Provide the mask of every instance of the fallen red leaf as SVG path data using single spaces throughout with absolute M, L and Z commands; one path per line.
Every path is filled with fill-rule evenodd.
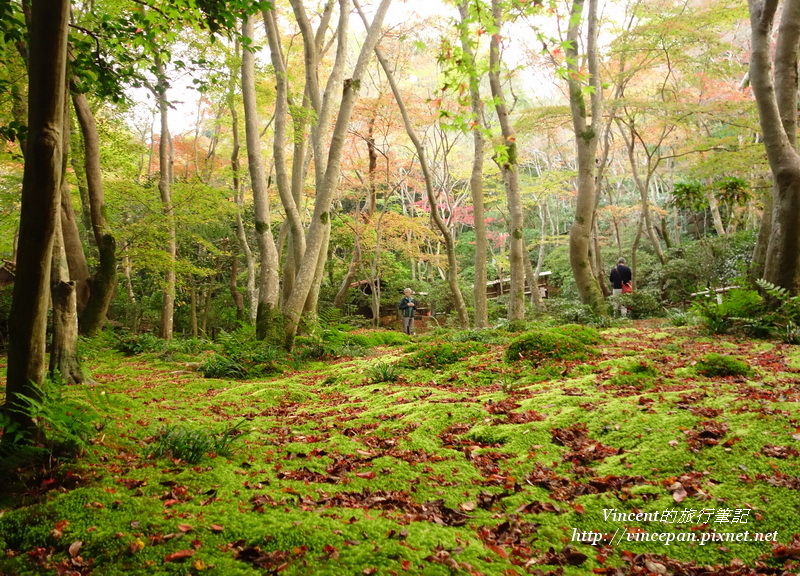
M 184 550 L 180 550 L 174 553 L 165 556 L 165 562 L 171 562 L 183 560 L 192 557 L 197 551 L 190 549 L 186 549 Z

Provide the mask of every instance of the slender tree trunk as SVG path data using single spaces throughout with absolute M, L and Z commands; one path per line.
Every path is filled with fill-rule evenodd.
M 350 286 L 355 279 L 358 268 L 361 262 L 361 248 L 358 236 L 354 234 L 354 241 L 353 252 L 347 270 L 334 299 L 334 307 L 344 311 L 346 298 Z
M 197 338 L 199 334 L 198 326 L 197 303 L 197 284 L 195 276 L 193 274 L 190 281 L 190 317 L 192 338 Z
M 77 353 L 78 329 L 76 282 L 70 279 L 66 253 L 61 230 L 61 222 L 57 222 L 54 241 L 51 272 L 52 276 L 51 296 L 53 315 L 53 330 L 49 368 L 49 373 L 54 377 L 60 377 L 62 382 L 69 385 L 84 383 L 84 376 Z M 69 192 L 66 183 L 62 187 L 62 194 Z M 57 220 L 61 219 L 59 214 Z
M 73 93 L 72 98 L 74 108 L 81 128 L 84 146 L 84 167 L 86 178 L 87 195 L 89 202 L 88 209 L 94 240 L 98 250 L 99 264 L 93 275 L 89 279 L 89 298 L 79 318 L 79 327 L 82 334 L 89 336 L 96 334 L 103 326 L 117 283 L 116 241 L 105 217 L 105 208 L 100 157 L 99 135 L 93 113 L 84 94 Z
M 582 302 L 589 305 L 597 314 L 606 314 L 605 303 L 602 291 L 592 269 L 591 242 L 596 203 L 596 158 L 599 136 L 602 88 L 598 74 L 597 55 L 597 0 L 589 0 L 586 58 L 592 92 L 590 96 L 592 108 L 587 112 L 583 89 L 579 80 L 581 76 L 578 50 L 580 29 L 583 21 L 584 0 L 573 0 L 568 40 L 569 46 L 567 50 L 570 106 L 576 143 L 576 152 L 578 168 L 578 193 L 574 220 L 569 232 L 570 262 Z M 587 116 L 591 118 L 588 123 Z
M 64 384 L 81 384 L 84 378 L 77 352 L 78 330 L 78 283 L 71 276 L 73 270 L 81 274 L 85 285 L 88 271 L 72 209 L 69 186 L 66 177 L 68 163 L 67 152 L 70 142 L 69 101 L 64 97 L 64 115 L 63 148 L 65 152 L 62 159 L 61 209 L 57 213 L 53 247 L 51 270 L 51 295 L 53 332 L 50 353 L 49 374 L 54 377 L 59 376 Z M 68 250 L 78 253 L 70 257 Z
M 68 265 L 69 279 L 75 283 L 75 294 L 79 314 L 84 311 L 90 298 L 91 290 L 89 280 L 89 269 L 80 236 L 70 193 L 69 187 L 66 183 L 61 192 L 60 205 L 60 221 L 62 245 Z
M 253 188 L 256 232 L 260 255 L 260 271 L 258 304 L 256 319 L 256 330 L 259 338 L 280 342 L 282 323 L 278 307 L 279 291 L 278 254 L 271 228 L 269 198 L 265 173 L 259 138 L 259 125 L 255 89 L 255 56 L 248 46 L 244 48 L 242 60 L 242 87 L 245 116 L 245 128 L 248 156 L 248 164 Z M 248 16 L 243 22 L 243 36 L 250 39 L 253 35 L 253 21 Z
M 158 184 L 167 235 L 165 250 L 167 257 L 167 268 L 165 272 L 162 294 L 162 308 L 161 313 L 160 336 L 166 340 L 171 340 L 173 335 L 174 313 L 176 285 L 177 237 L 174 210 L 172 200 L 172 171 L 171 166 L 173 158 L 171 151 L 171 136 L 169 130 L 168 118 L 169 104 L 166 93 L 168 84 L 163 64 L 160 57 L 156 57 L 157 84 L 153 90 L 158 102 L 160 121 L 159 166 L 160 173 Z
M 483 192 L 483 179 L 485 148 L 483 108 L 480 92 L 476 58 L 469 37 L 467 26 L 467 0 L 458 3 L 461 24 L 460 31 L 462 48 L 470 63 L 469 72 L 470 99 L 473 125 L 472 130 L 474 145 L 472 168 L 470 178 L 470 187 L 472 198 L 475 239 L 475 248 L 474 312 L 474 321 L 476 328 L 488 328 L 488 307 L 485 287 L 487 283 L 487 238 Z
M 231 114 L 232 136 L 231 167 L 233 178 L 233 189 L 235 201 L 237 206 L 236 221 L 236 232 L 239 245 L 244 255 L 247 269 L 247 276 L 246 291 L 249 323 L 254 323 L 256 318 L 258 303 L 258 294 L 256 289 L 255 258 L 249 245 L 242 215 L 244 203 L 244 195 L 241 184 L 239 155 L 240 149 L 239 126 L 239 118 L 234 99 L 235 81 L 232 73 L 229 89 L 229 107 Z M 236 45 L 238 55 L 239 49 L 239 44 L 237 40 Z
M 236 309 L 237 322 L 244 322 L 247 317 L 245 312 L 243 295 L 239 292 L 237 280 L 238 278 L 238 255 L 234 254 L 231 260 L 231 265 L 229 277 L 229 291 Z
M 500 77 L 501 70 L 500 35 L 503 8 L 500 0 L 492 0 L 492 17 L 498 32 L 492 35 L 490 50 L 489 81 L 497 115 L 503 138 L 504 153 L 502 159 L 496 156 L 495 160 L 500 167 L 505 188 L 509 215 L 509 265 L 511 280 L 509 291 L 508 321 L 523 321 L 525 314 L 524 286 L 525 280 L 525 271 L 524 267 L 525 253 L 523 232 L 524 228 L 524 218 L 519 183 L 518 149 L 516 143 L 516 135 L 511 122 Z
M 28 143 L 24 168 L 17 267 L 9 323 L 10 338 L 9 343 L 5 410 L 15 426 L 35 439 L 36 423 L 20 412 L 22 396 L 40 400 L 44 376 L 47 315 L 50 293 L 49 289 L 53 242 L 59 205 L 62 176 L 64 105 L 66 94 L 67 40 L 70 4 L 67 0 L 53 0 L 49 2 L 33 2 L 29 40 L 29 96 Z
M 298 274 L 295 280 L 295 288 L 283 307 L 284 319 L 284 344 L 288 349 L 292 349 L 303 309 L 317 274 L 317 265 L 320 258 L 327 253 L 327 241 L 330 222 L 330 208 L 334 191 L 340 176 L 342 155 L 352 113 L 367 63 L 378 41 L 383 20 L 391 0 L 382 0 L 368 31 L 357 60 L 352 77 L 344 81 L 341 103 L 334 127 L 328 152 L 326 158 L 326 169 L 323 177 L 318 181 L 317 194 L 312 217 L 306 237 L 306 249 L 298 268 Z M 347 1 L 342 0 L 342 9 L 346 14 Z M 340 33 L 339 40 L 340 44 L 344 43 L 345 35 Z

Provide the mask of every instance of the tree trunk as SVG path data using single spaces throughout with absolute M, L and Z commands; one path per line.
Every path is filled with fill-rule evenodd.
M 84 311 L 90 298 L 89 269 L 80 236 L 68 184 L 64 184 L 61 191 L 60 206 L 60 222 L 62 245 L 69 270 L 68 274 L 69 280 L 75 283 L 75 295 L 79 314 Z M 68 150 L 68 139 L 65 143 L 65 150 Z
M 500 167 L 505 188 L 509 215 L 509 267 L 511 280 L 509 290 L 508 321 L 523 321 L 525 314 L 525 303 L 524 294 L 525 272 L 524 266 L 525 252 L 523 232 L 524 228 L 524 221 L 522 203 L 519 186 L 519 177 L 518 152 L 515 133 L 511 123 L 500 77 L 501 69 L 500 32 L 503 8 L 499 0 L 492 0 L 492 17 L 498 31 L 491 38 L 490 51 L 489 81 L 502 134 L 504 151 L 502 159 L 496 156 L 495 160 Z
M 166 94 L 168 83 L 163 64 L 160 57 L 156 56 L 156 63 L 157 83 L 153 91 L 157 99 L 160 119 L 159 168 L 160 173 L 158 184 L 167 235 L 167 242 L 165 249 L 167 256 L 167 268 L 165 272 L 162 296 L 160 335 L 164 340 L 171 340 L 173 335 L 174 313 L 176 285 L 177 237 L 174 209 L 172 202 L 172 167 L 171 136 L 169 131 L 168 118 L 169 104 Z
M 572 6 L 567 53 L 570 107 L 576 143 L 576 152 L 578 168 L 578 194 L 576 204 L 575 218 L 569 232 L 570 263 L 582 302 L 589 305 L 597 314 L 606 314 L 605 303 L 602 291 L 592 269 L 591 240 L 596 203 L 595 161 L 599 137 L 598 129 L 600 124 L 602 86 L 598 75 L 597 56 L 597 0 L 589 0 L 588 28 L 586 47 L 586 57 L 592 90 L 590 115 L 592 119 L 587 124 L 587 113 L 583 90 L 579 79 L 581 75 L 578 50 L 584 0 L 574 0 Z
M 391 0 L 382 0 L 368 31 L 357 60 L 352 77 L 344 81 L 341 103 L 334 127 L 331 140 L 325 161 L 326 171 L 317 185 L 317 194 L 312 217 L 306 237 L 306 249 L 302 260 L 299 264 L 294 290 L 283 306 L 284 322 L 284 344 L 288 350 L 292 348 L 303 309 L 316 277 L 318 260 L 327 254 L 327 243 L 332 197 L 340 176 L 342 155 L 352 113 L 364 73 L 370 57 L 378 41 L 383 20 Z M 345 44 L 346 34 L 339 34 L 339 45 Z M 343 0 L 341 9 L 346 15 L 347 2 Z
M 81 334 L 88 336 L 94 335 L 103 327 L 117 283 L 116 240 L 109 227 L 106 219 L 99 146 L 99 136 L 94 116 L 84 94 L 73 93 L 72 98 L 73 104 L 82 133 L 84 146 L 84 163 L 89 203 L 89 211 L 93 236 L 98 250 L 99 264 L 93 275 L 89 279 L 90 292 L 88 301 L 79 319 L 79 326 Z
M 800 156 L 797 151 L 797 137 L 798 41 L 800 37 L 800 0 L 785 0 L 775 48 L 773 81 L 773 68 L 770 56 L 773 25 L 779 1 L 760 2 L 755 0 L 748 0 L 750 10 L 752 47 L 750 66 L 750 80 L 757 105 L 764 143 L 774 182 L 771 222 L 761 227 L 770 231 L 763 276 L 770 282 L 787 289 L 793 294 L 800 292 Z M 764 221 L 771 216 L 765 212 Z
M 57 221 L 52 258 L 52 285 L 51 289 L 53 328 L 49 368 L 50 377 L 60 377 L 62 383 L 69 385 L 84 383 L 84 377 L 77 354 L 78 324 L 76 282 L 70 279 L 65 248 L 60 228 L 62 223 Z M 62 186 L 62 195 L 68 191 L 68 185 Z
M 242 60 L 242 88 L 244 104 L 246 141 L 248 154 L 248 162 L 254 198 L 256 237 L 258 241 L 260 256 L 260 271 L 258 304 L 256 319 L 257 338 L 280 342 L 282 322 L 278 313 L 279 282 L 278 265 L 278 254 L 271 228 L 268 190 L 259 138 L 259 125 L 255 89 L 255 56 L 249 47 L 244 48 Z M 250 39 L 253 35 L 253 26 L 252 19 L 248 17 L 243 20 L 243 36 Z
M 21 396 L 40 400 L 45 370 L 46 333 L 52 251 L 62 178 L 64 107 L 66 95 L 67 39 L 69 21 L 70 3 L 66 0 L 33 3 L 29 41 L 29 99 L 28 142 L 23 179 L 18 256 L 9 327 L 11 338 L 9 343 L 5 410 L 18 431 L 34 439 L 38 431 L 34 422 L 20 411 L 23 404 Z M 12 434 L 5 434 L 3 438 L 11 442 Z
M 233 73 L 229 90 L 229 108 L 231 113 L 232 135 L 231 168 L 233 176 L 233 189 L 235 201 L 237 206 L 236 221 L 236 232 L 239 245 L 244 255 L 247 269 L 247 278 L 246 289 L 248 313 L 248 319 L 251 324 L 255 322 L 258 304 L 258 295 L 256 290 L 255 271 L 255 258 L 249 245 L 242 215 L 244 202 L 244 195 L 241 184 L 239 155 L 240 147 L 238 113 L 234 100 L 235 83 Z M 237 54 L 239 45 L 237 41 Z
M 475 239 L 475 261 L 474 300 L 474 323 L 476 328 L 488 328 L 488 310 L 486 290 L 487 278 L 487 238 L 483 192 L 483 172 L 485 149 L 485 142 L 482 109 L 483 105 L 480 92 L 476 58 L 469 37 L 467 22 L 468 13 L 466 0 L 458 3 L 460 18 L 460 32 L 462 49 L 469 61 L 469 77 L 470 99 L 473 126 L 472 131 L 474 144 L 472 168 L 470 178 L 470 187 L 472 198 Z
M 247 316 L 246 315 L 244 305 L 244 296 L 239 292 L 237 283 L 238 275 L 238 255 L 234 254 L 231 259 L 231 265 L 229 277 L 229 290 L 236 309 L 237 322 L 244 322 Z
M 354 241 L 353 253 L 346 273 L 335 296 L 333 306 L 343 311 L 345 307 L 346 297 L 350 286 L 355 279 L 358 268 L 361 262 L 361 248 L 359 238 L 355 234 Z

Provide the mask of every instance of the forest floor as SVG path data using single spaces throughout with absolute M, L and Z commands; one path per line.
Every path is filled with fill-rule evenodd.
M 12 499 L 7 492 L 0 508 L 0 575 L 55 574 L 86 575 L 344 575 L 377 574 L 700 575 L 800 574 L 800 479 L 797 448 L 800 437 L 800 348 L 780 343 L 702 335 L 696 327 L 675 327 L 662 322 L 629 322 L 600 332 L 601 338 L 580 361 L 507 361 L 508 341 L 489 341 L 458 362 L 441 362 L 441 344 L 421 336 L 406 345 L 375 348 L 363 356 L 318 362 L 257 381 L 205 379 L 191 363 L 93 350 L 88 362 L 97 385 L 69 388 L 67 398 L 92 402 L 99 413 L 91 446 L 71 464 L 39 470 Z M 225 455 L 199 453 L 194 464 L 172 452 L 210 436 Z M 747 363 L 745 375 L 712 375 L 708 354 Z

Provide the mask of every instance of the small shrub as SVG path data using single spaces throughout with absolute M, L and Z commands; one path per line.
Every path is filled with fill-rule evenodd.
M 560 333 L 556 327 L 555 329 L 535 330 L 524 333 L 512 341 L 506 352 L 506 361 L 513 362 L 526 359 L 536 364 L 548 359 L 567 360 L 579 360 L 585 358 L 590 350 L 585 344 L 568 335 Z
M 620 304 L 628 309 L 628 316 L 633 319 L 648 318 L 655 317 L 663 315 L 663 310 L 660 301 L 654 293 L 648 290 L 635 290 L 631 293 L 618 295 Z
M 573 300 L 557 299 L 547 299 L 546 304 L 547 312 L 555 318 L 560 323 L 583 324 L 593 324 L 596 320 L 596 315 L 589 306 Z
M 692 311 L 679 308 L 666 309 L 666 316 L 671 325 L 677 327 L 688 326 L 696 324 L 698 319 L 696 315 Z
M 453 342 L 478 342 L 488 344 L 498 344 L 507 342 L 509 336 L 507 332 L 495 329 L 472 329 L 468 330 L 462 330 L 450 332 L 447 338 Z
M 135 334 L 128 332 L 118 333 L 114 348 L 127 356 L 132 356 L 147 353 L 157 353 L 164 352 L 168 346 L 166 341 L 150 333 Z
M 695 369 L 698 374 L 708 377 L 749 376 L 752 372 L 750 367 L 747 363 L 729 355 L 724 355 L 716 353 L 709 353 L 695 365 Z
M 239 363 L 229 357 L 215 354 L 210 357 L 200 366 L 199 370 L 205 378 L 244 378 L 248 371 Z
M 396 363 L 379 362 L 376 364 L 372 365 L 367 368 L 367 374 L 371 383 L 394 382 L 399 378 L 401 372 Z
M 49 455 L 50 458 L 64 456 L 69 457 L 82 452 L 89 446 L 91 438 L 102 428 L 102 419 L 98 409 L 110 403 L 108 396 L 91 388 L 81 388 L 80 397 L 67 394 L 67 388 L 59 378 L 51 379 L 47 378 L 38 389 L 34 398 L 17 394 L 23 414 L 35 422 L 43 440 L 31 449 L 25 431 L 20 429 L 17 423 L 4 411 L 0 411 L 0 428 L 4 429 L 1 459 L 34 458 L 38 455 Z
M 234 441 L 242 437 L 244 433 L 241 429 L 244 419 L 232 427 L 218 434 L 205 430 L 184 428 L 180 426 L 175 426 L 161 429 L 154 439 L 155 445 L 149 456 L 155 458 L 167 456 L 184 461 L 190 464 L 195 464 L 209 454 L 213 455 L 228 456 L 231 452 L 231 446 Z
M 401 361 L 400 365 L 404 367 L 417 368 L 442 368 L 470 356 L 486 352 L 486 347 L 484 344 L 475 342 L 466 342 L 454 343 L 442 342 L 425 346 L 420 350 L 410 355 Z

